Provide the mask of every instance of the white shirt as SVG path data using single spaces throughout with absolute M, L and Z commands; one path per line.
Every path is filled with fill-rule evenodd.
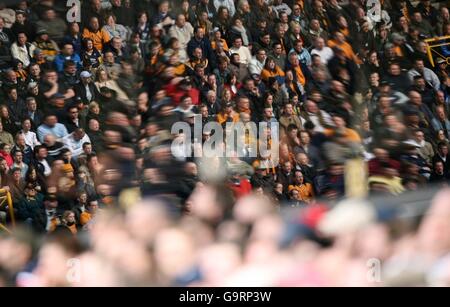
M 50 166 L 46 160 L 45 159 L 41 161 L 37 161 L 40 163 L 44 166 L 44 175 L 47 177 L 51 175 L 52 171 Z
M 311 52 L 311 55 L 315 55 L 316 54 L 320 56 L 321 60 L 322 63 L 326 65 L 333 57 L 334 55 L 334 53 L 332 49 L 328 47 L 325 47 L 321 50 L 317 49 L 313 49 Z
M 92 100 L 92 94 L 90 90 L 88 83 L 85 87 L 86 91 L 86 97 L 89 102 Z
M 249 64 L 249 71 L 251 75 L 256 74 L 260 75 L 264 67 L 266 61 L 261 62 L 255 57 L 252 58 Z
M 232 0 L 214 0 L 214 2 L 213 2 L 216 9 L 217 10 L 222 6 L 226 7 L 228 10 L 231 17 L 233 17 L 236 11 L 234 1 Z
M 77 159 L 83 152 L 83 145 L 86 143 L 91 143 L 89 136 L 86 133 L 85 135 L 82 139 L 78 141 L 73 137 L 73 133 L 69 135 L 65 137 L 64 137 L 62 141 L 67 148 L 71 151 L 74 159 Z
M 235 47 L 230 48 L 230 50 L 231 54 L 235 53 L 239 54 L 240 58 L 240 63 L 245 64 L 247 67 L 250 62 L 252 58 L 251 54 L 248 48 L 244 46 L 242 46 L 238 49 L 234 48 Z
M 52 224 L 52 220 L 55 218 L 56 214 L 56 210 L 54 209 L 50 210 L 46 209 L 47 220 L 46 229 L 47 232 L 50 231 L 50 228 Z
M 37 138 L 36 133 L 35 133 L 31 131 L 26 132 L 26 133 L 22 131 L 22 132 L 24 136 L 26 145 L 30 146 L 33 150 L 35 146 L 41 145 Z

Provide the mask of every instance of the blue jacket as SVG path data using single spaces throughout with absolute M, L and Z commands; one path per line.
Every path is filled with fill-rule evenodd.
M 54 62 L 56 70 L 60 73 L 63 72 L 64 68 L 64 64 L 67 60 L 65 56 L 61 54 L 60 54 L 58 55 L 57 55 Z M 75 54 L 72 55 L 70 59 L 71 60 L 75 62 L 77 66 L 77 69 L 81 69 L 82 68 L 82 64 L 81 59 L 79 55 L 75 53 Z

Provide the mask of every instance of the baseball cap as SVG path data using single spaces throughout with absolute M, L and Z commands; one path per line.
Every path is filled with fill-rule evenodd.
M 80 77 L 83 78 L 89 78 L 93 75 L 91 73 L 87 71 L 83 71 L 82 73 L 81 71 Z

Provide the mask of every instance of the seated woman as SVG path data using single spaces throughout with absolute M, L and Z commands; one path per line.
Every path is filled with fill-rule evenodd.
M 222 34 L 219 28 L 214 28 L 212 37 L 211 42 L 211 46 L 213 50 L 217 50 L 217 49 L 220 43 L 222 47 L 225 52 L 227 53 L 229 52 L 229 48 L 227 43 L 225 39 L 222 38 Z
M 228 76 L 228 77 L 224 86 L 224 89 L 229 89 L 233 98 L 236 96 L 239 90 L 242 86 L 242 84 L 238 82 L 238 80 L 236 74 L 232 73 L 231 72 Z
M 278 66 L 276 64 L 274 60 L 274 59 L 269 57 L 267 60 L 261 73 L 261 77 L 264 82 L 268 82 L 269 78 L 276 78 L 279 84 L 285 83 L 284 82 L 285 72 Z M 282 81 L 284 81 L 283 82 L 279 82 Z
M 208 59 L 206 59 L 203 55 L 202 49 L 198 47 L 194 49 L 191 59 L 185 64 L 190 72 L 191 75 L 195 74 L 195 67 L 200 64 L 202 65 L 205 70 L 205 72 L 209 72 L 209 68 L 208 63 L 209 65 Z
M 116 92 L 117 94 L 117 98 L 118 100 L 125 101 L 129 100 L 129 98 L 125 92 L 121 89 L 115 80 L 110 79 L 108 73 L 103 69 L 98 69 L 96 75 L 96 80 L 95 84 L 99 92 L 101 88 L 105 87 L 110 89 Z
M 121 38 L 123 43 L 123 47 L 125 47 L 130 35 L 130 34 L 127 28 L 120 24 L 116 24 L 117 18 L 113 15 L 111 14 L 106 16 L 105 21 L 105 25 L 103 26 L 103 30 L 107 32 L 109 34 L 110 38 L 119 37 Z
M 240 115 L 236 112 L 235 112 L 233 108 L 233 104 L 230 102 L 225 102 L 227 103 L 222 103 L 221 110 L 217 115 L 217 122 L 221 125 L 226 125 L 227 122 L 231 122 L 235 123 L 239 121 L 240 119 Z
M 33 43 L 37 49 L 41 50 L 46 60 L 50 62 L 53 62 L 56 57 L 59 53 L 59 48 L 56 42 L 50 39 L 48 33 L 45 29 L 41 29 L 39 30 L 38 30 L 36 39 L 34 43 Z
M 83 46 L 82 57 L 83 63 L 88 63 L 90 67 L 94 68 L 94 69 L 99 67 L 101 65 L 102 61 L 102 56 L 101 54 L 95 47 L 92 39 L 87 38 L 83 40 Z

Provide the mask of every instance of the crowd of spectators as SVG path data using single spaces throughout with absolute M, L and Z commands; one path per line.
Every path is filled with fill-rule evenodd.
M 121 250 L 104 250 L 111 257 L 119 257 L 120 252 L 128 253 L 130 267 L 114 258 L 124 274 L 154 281 L 152 264 L 144 261 L 151 254 L 140 240 L 156 244 L 155 255 L 162 284 L 187 284 L 200 278 L 191 270 L 194 262 L 194 247 L 206 246 L 216 239 L 236 239 L 248 235 L 235 219 L 244 219 L 256 213 L 292 207 L 317 209 L 317 201 L 334 202 L 346 196 L 344 167 L 349 159 L 359 159 L 368 165 L 368 189 L 371 194 L 397 195 L 433 184 L 445 186 L 450 182 L 450 79 L 448 67 L 450 26 L 449 1 L 379 1 L 379 13 L 363 0 L 140 0 L 82 0 L 79 14 L 63 1 L 36 0 L 0 2 L 0 188 L 11 195 L 13 211 L 6 201 L 0 207 L 0 223 L 10 230 L 13 221 L 38 235 L 67 232 L 74 237 L 70 247 L 54 238 L 40 253 L 39 263 L 27 269 L 48 271 L 52 261 L 43 259 L 45 252 L 56 253 L 52 248 L 63 248 L 65 253 L 78 255 L 76 240 L 90 235 L 95 248 L 101 249 L 116 239 Z M 194 146 L 182 155 L 174 155 L 173 140 L 194 139 L 194 135 L 171 131 L 174 123 L 185 122 L 192 127 L 198 120 L 204 128 L 210 121 L 222 125 L 258 123 L 278 123 L 278 129 L 267 133 L 257 141 L 271 143 L 271 135 L 279 139 L 278 157 L 250 152 L 250 135 L 242 135 L 248 147 L 227 157 L 191 158 Z M 275 258 L 290 267 L 281 250 L 271 249 L 276 240 L 267 229 L 279 232 L 281 220 L 273 214 L 266 219 L 252 221 L 255 235 L 269 239 L 248 247 L 249 262 L 269 260 L 259 254 L 259 250 L 273 250 Z M 236 265 L 244 260 L 236 246 L 218 244 L 210 247 L 201 258 L 202 269 L 213 285 L 230 267 L 213 268 L 221 257 Z M 126 193 L 137 193 L 136 199 L 156 199 L 168 210 L 170 218 L 155 209 L 134 209 L 144 217 L 133 216 L 122 225 L 121 220 L 135 211 L 118 206 Z M 202 223 L 189 220 L 185 226 L 156 234 L 155 229 L 165 229 L 170 219 L 198 218 Z M 215 132 L 204 129 L 199 143 L 207 143 Z M 427 39 L 435 39 L 441 46 L 429 53 Z M 312 257 L 316 251 L 311 245 L 298 250 Z M 100 217 L 102 213 L 119 221 L 112 226 Z M 0 244 L 21 244 L 19 239 L 4 239 Z M 119 209 L 127 212 L 119 217 L 106 213 Z M 330 253 L 317 260 L 322 264 L 334 257 Z M 206 232 L 197 239 L 194 245 L 192 233 Z M 98 259 L 87 253 L 86 257 L 99 266 Z M 126 243 L 128 236 L 146 236 Z M 247 209 L 239 205 L 252 197 Z M 374 235 L 387 230 L 374 227 Z M 156 210 L 146 219 L 145 210 Z M 261 209 L 251 207 L 260 201 Z M 330 243 L 319 239 L 323 247 Z

